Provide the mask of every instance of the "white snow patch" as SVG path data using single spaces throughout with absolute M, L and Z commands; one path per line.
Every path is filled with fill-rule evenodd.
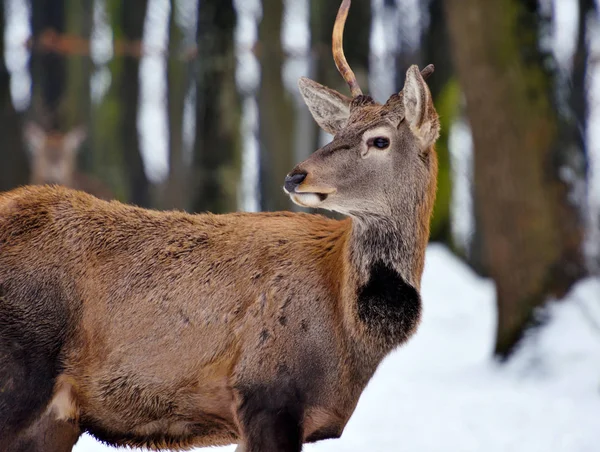
M 563 301 L 549 303 L 547 315 L 549 319 L 546 326 L 529 335 L 511 362 L 504 367 L 491 359 L 495 330 L 494 283 L 477 277 L 442 245 L 432 245 L 428 248 L 423 285 L 424 318 L 418 332 L 410 342 L 390 355 L 382 364 L 362 396 L 355 412 L 341 438 L 304 446 L 308 452 L 408 451 L 499 452 L 511 451 L 598 452 L 600 426 L 600 332 L 597 327 L 600 316 L 600 279 L 582 280 Z M 76 446 L 75 452 L 114 451 L 85 435 Z M 210 450 L 233 451 L 235 446 Z

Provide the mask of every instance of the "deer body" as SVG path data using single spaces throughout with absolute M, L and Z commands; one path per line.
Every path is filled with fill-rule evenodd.
M 370 302 L 358 294 L 368 288 L 346 257 L 356 249 L 351 222 L 330 220 L 320 216 L 295 213 L 208 215 L 156 212 L 104 201 L 60 187 L 27 187 L 0 197 L 0 285 L 3 301 L 11 305 L 41 302 L 51 305 L 60 327 L 40 354 L 57 355 L 61 369 L 54 369 L 53 399 L 67 397 L 70 402 L 53 409 L 53 416 L 73 421 L 109 443 L 162 447 L 226 444 L 240 440 L 235 413 L 246 393 L 264 392 L 263 397 L 282 390 L 304 421 L 303 440 L 314 440 L 339 436 L 382 356 L 410 335 L 419 320 L 420 304 L 416 289 L 402 284 L 402 276 L 387 272 L 399 280 L 387 295 L 405 301 L 390 307 L 396 311 L 390 321 L 402 320 L 402 325 L 382 325 L 386 317 L 358 317 L 362 302 Z M 1 306 L 0 323 L 16 320 Z M 373 266 L 369 278 L 391 278 Z M 29 299 L 31 290 L 49 294 L 38 301 Z M 295 256 L 315 256 L 303 265 L 295 264 Z M 44 311 L 30 322 L 42 323 L 48 314 Z M 394 337 L 380 332 L 398 327 Z
M 440 126 L 424 79 L 432 70 L 409 68 L 404 90 L 381 105 L 362 95 L 356 83 L 349 80 L 354 99 L 302 78 L 299 88 L 317 123 L 336 138 L 293 169 L 285 178 L 285 190 L 296 204 L 335 210 L 350 217 L 341 221 L 301 213 L 213 214 L 191 215 L 180 212 L 159 212 L 107 201 L 64 187 L 25 187 L 0 195 L 0 370 L 0 450 L 68 452 L 84 430 L 113 445 L 144 446 L 157 449 L 238 443 L 243 452 L 300 452 L 302 443 L 340 436 L 363 390 L 384 356 L 415 333 L 421 310 L 419 291 L 435 191 L 437 161 L 433 147 Z M 337 66 L 346 64 L 340 48 L 335 48 Z M 349 2 L 344 0 L 339 17 L 344 21 Z

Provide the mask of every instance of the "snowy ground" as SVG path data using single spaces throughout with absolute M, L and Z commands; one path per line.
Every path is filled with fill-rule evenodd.
M 432 245 L 428 250 L 423 286 L 424 318 L 418 333 L 408 344 L 391 355 L 381 366 L 364 393 L 341 439 L 326 441 L 304 447 L 309 452 L 407 451 L 412 452 L 446 451 L 457 452 L 520 452 L 600 452 L 600 279 L 589 279 L 580 283 L 564 302 L 551 304 L 548 325 L 528 338 L 509 365 L 501 367 L 490 359 L 494 333 L 495 314 L 492 283 L 477 277 L 442 246 Z M 101 445 L 86 435 L 77 444 L 75 452 L 107 452 L 117 450 Z M 234 447 L 209 449 L 220 452 L 234 451 Z

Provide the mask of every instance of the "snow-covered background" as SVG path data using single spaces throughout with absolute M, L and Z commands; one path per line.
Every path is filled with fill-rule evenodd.
M 477 276 L 440 244 L 428 247 L 423 284 L 424 317 L 418 332 L 408 344 L 391 354 L 383 363 L 369 384 L 341 438 L 304 446 L 308 452 L 386 452 L 390 451 L 425 452 L 447 451 L 458 452 L 600 452 L 600 301 L 600 279 L 582 280 L 564 300 L 551 303 L 547 312 L 548 322 L 540 331 L 531 333 L 508 365 L 500 365 L 491 359 L 495 330 L 494 284 Z M 74 452 L 108 452 L 116 450 L 103 445 L 84 435 L 77 444 Z M 235 446 L 209 450 L 231 452 Z

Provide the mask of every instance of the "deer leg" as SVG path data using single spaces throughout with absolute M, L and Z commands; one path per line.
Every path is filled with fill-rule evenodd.
M 2 279 L 2 275 L 0 270 L 0 451 L 60 451 L 68 449 L 56 449 L 38 447 L 43 436 L 55 437 L 54 442 L 68 430 L 62 425 L 51 422 L 53 418 L 46 418 L 54 393 L 60 366 L 58 357 L 66 328 L 65 320 L 68 316 L 58 303 L 51 303 L 44 299 L 30 301 L 17 291 L 8 290 Z M 40 291 L 41 296 L 50 296 L 48 291 Z M 11 285 L 20 287 L 21 280 Z
M 57 420 L 53 412 L 47 412 L 31 426 L 17 437 L 13 444 L 8 446 L 8 452 L 71 452 L 81 433 L 77 423 L 69 420 Z
M 295 390 L 276 388 L 262 388 L 243 391 L 238 394 L 238 404 L 237 413 L 243 440 L 237 448 L 237 452 L 300 452 L 302 448 L 302 428 L 303 406 Z
M 52 372 L 47 370 L 53 366 L 50 358 L 46 357 L 34 347 L 29 347 L 20 340 L 20 336 L 15 330 L 11 317 L 2 310 L 2 300 L 0 297 L 0 451 L 8 450 L 20 434 L 25 431 L 42 415 L 52 396 L 53 384 Z

